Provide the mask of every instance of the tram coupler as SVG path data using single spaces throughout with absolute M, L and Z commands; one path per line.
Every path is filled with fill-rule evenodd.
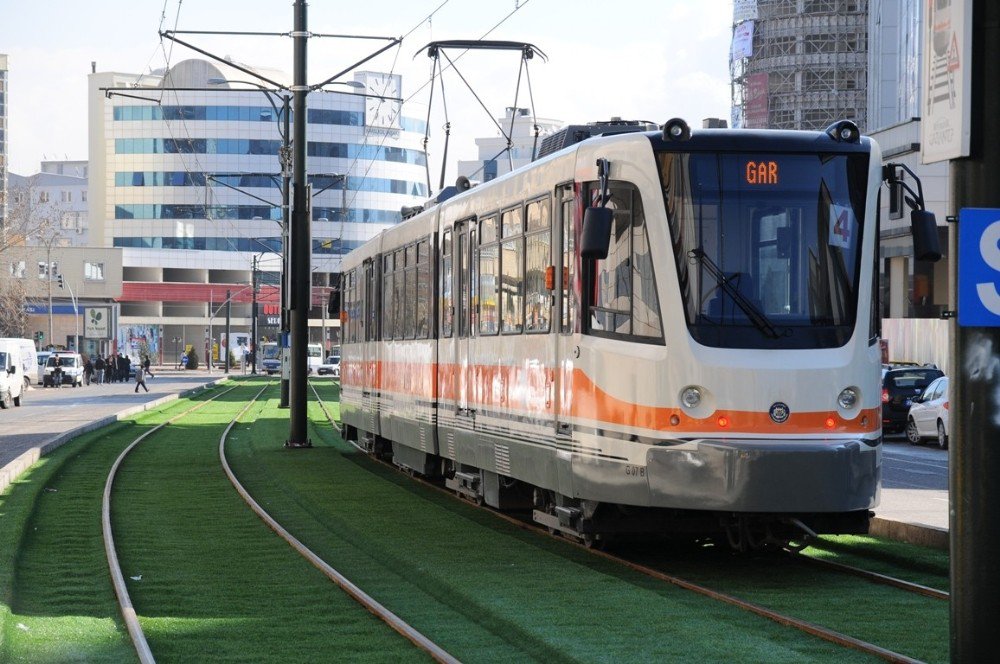
M 481 478 L 480 474 L 461 471 L 455 471 L 452 478 L 446 478 L 445 482 L 445 486 L 459 494 L 464 496 L 473 501 L 480 501 L 482 496 L 479 490 Z

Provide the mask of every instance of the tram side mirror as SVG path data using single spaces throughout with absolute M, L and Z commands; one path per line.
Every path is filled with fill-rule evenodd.
M 911 211 L 911 230 L 913 241 L 915 259 L 920 261 L 935 262 L 942 258 L 935 215 L 930 211 L 916 209 Z
M 606 259 L 609 251 L 611 229 L 613 220 L 613 211 L 605 207 L 596 208 L 591 207 L 586 209 L 584 216 L 583 229 L 581 240 L 581 257 L 588 259 Z

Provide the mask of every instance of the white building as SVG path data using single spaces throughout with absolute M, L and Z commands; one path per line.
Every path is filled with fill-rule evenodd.
M 282 170 L 279 159 L 285 92 L 265 94 L 249 75 L 225 64 L 192 58 L 150 75 L 98 72 L 89 76 L 90 213 L 92 245 L 123 248 L 123 291 L 120 308 L 119 342 L 127 345 L 135 334 L 160 347 L 160 339 L 206 349 L 209 335 L 217 339 L 227 291 L 232 295 L 232 330 L 249 331 L 252 293 L 250 268 L 256 259 L 263 273 L 258 301 L 272 322 L 277 305 L 282 237 Z M 400 208 L 424 202 L 428 194 L 425 182 L 424 123 L 398 111 L 398 102 L 364 95 L 401 97 L 401 77 L 375 72 L 357 72 L 348 84 L 312 93 L 307 98 L 307 172 L 312 185 L 313 287 L 310 338 L 319 341 L 328 291 L 336 284 L 341 256 L 400 219 Z M 292 84 L 287 74 L 256 68 L 258 73 L 285 86 Z M 276 328 L 260 327 L 259 337 L 275 338 Z M 105 88 L 131 88 L 106 94 Z
M 475 181 L 486 182 L 531 162 L 544 137 L 550 135 L 565 123 L 558 120 L 531 117 L 529 109 L 507 107 L 503 117 L 496 118 L 497 122 L 511 138 L 511 150 L 507 151 L 507 139 L 502 135 L 475 139 L 478 150 L 478 160 L 459 160 L 457 173 Z
M 6 225 L 8 186 L 7 168 L 8 160 L 7 139 L 8 125 L 7 127 L 8 61 L 8 56 L 0 53 L 0 233 L 3 233 Z
M 51 217 L 57 237 L 56 246 L 85 246 L 89 245 L 88 226 L 88 178 L 43 171 L 30 176 L 23 176 L 12 173 L 8 176 L 9 213 Z M 28 236 L 28 244 L 38 244 L 41 239 Z M 33 226 L 33 222 L 28 222 L 29 227 Z

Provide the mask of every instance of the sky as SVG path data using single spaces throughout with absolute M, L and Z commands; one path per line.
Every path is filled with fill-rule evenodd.
M 494 117 L 513 105 L 534 109 L 538 117 L 582 124 L 617 117 L 661 123 L 678 115 L 697 127 L 705 117 L 729 118 L 728 52 L 731 38 L 732 0 L 509 0 L 372 0 L 365 2 L 314 0 L 308 5 L 308 31 L 325 35 L 405 36 L 403 41 L 359 69 L 396 72 L 403 76 L 403 97 L 411 99 L 403 114 L 426 119 L 432 61 L 422 48 L 431 41 L 484 39 L 529 42 L 548 57 L 529 61 L 530 93 L 523 74 L 518 96 L 519 55 L 515 52 L 471 51 L 456 61 L 458 69 Z M 42 159 L 87 159 L 87 77 L 94 61 L 98 70 L 140 74 L 203 55 L 158 36 L 161 30 L 290 32 L 293 24 L 293 0 L 38 0 L 7 8 L 0 23 L 0 53 L 8 54 L 8 170 L 25 176 L 39 171 Z M 457 160 L 476 158 L 475 138 L 499 135 L 488 114 L 453 71 L 443 78 L 451 140 L 448 153 L 449 173 Z M 182 39 L 218 56 L 261 67 L 293 72 L 291 37 L 180 35 Z M 319 83 L 370 54 L 386 42 L 328 36 L 308 40 L 308 83 Z M 440 169 L 445 119 L 441 88 L 436 86 L 431 107 L 430 164 L 435 180 Z

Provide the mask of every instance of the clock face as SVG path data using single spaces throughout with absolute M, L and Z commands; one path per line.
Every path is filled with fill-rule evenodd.
M 366 124 L 375 127 L 399 129 L 400 125 L 399 111 L 400 103 L 394 100 L 400 97 L 400 75 L 372 74 L 365 79 L 366 109 Z

